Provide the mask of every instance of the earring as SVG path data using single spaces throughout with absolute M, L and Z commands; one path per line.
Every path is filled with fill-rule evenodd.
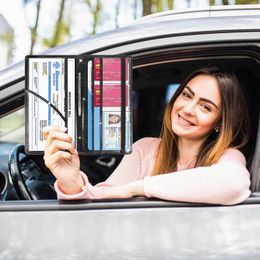
M 220 132 L 219 131 L 219 127 L 216 127 L 215 130 L 216 133 Z

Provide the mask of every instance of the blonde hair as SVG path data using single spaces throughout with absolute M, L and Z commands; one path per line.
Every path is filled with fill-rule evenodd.
M 215 67 L 214 67 L 200 69 L 195 71 L 186 78 L 174 94 L 166 108 L 164 116 L 161 134 L 161 141 L 158 150 L 154 168 L 153 175 L 161 174 L 176 171 L 177 169 L 177 162 L 179 154 L 178 147 L 178 136 L 172 131 L 171 112 L 176 99 L 181 93 L 188 82 L 193 78 L 199 75 L 209 75 L 215 78 L 218 84 L 222 102 L 222 108 L 221 121 L 218 133 L 213 129 L 205 141 L 201 146 L 196 161 L 195 167 L 204 166 L 209 166 L 217 162 L 226 149 L 230 147 L 240 148 L 248 142 L 249 136 L 249 123 L 248 114 L 245 101 L 238 82 L 234 74 L 226 72 Z

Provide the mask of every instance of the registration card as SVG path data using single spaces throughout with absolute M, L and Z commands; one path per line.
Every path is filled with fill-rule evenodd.
M 94 58 L 94 62 L 90 61 L 88 65 L 88 74 L 92 69 L 94 79 L 91 79 L 88 83 L 88 120 L 89 124 L 88 131 L 88 148 L 92 150 L 92 139 L 94 136 L 94 150 L 121 150 L 121 136 L 122 120 L 121 115 L 122 103 L 122 92 L 121 79 L 123 74 L 121 60 L 120 58 L 103 58 L 102 68 L 100 62 L 100 58 Z M 130 151 L 130 121 L 129 90 L 129 82 L 128 67 L 129 65 L 126 59 L 125 70 L 125 138 L 125 146 L 124 148 L 126 152 Z M 102 93 L 101 95 L 100 82 L 101 77 L 102 79 Z M 102 114 L 101 111 L 101 96 L 102 94 Z M 95 82 L 92 90 L 92 80 Z M 91 122 L 95 123 L 92 128 Z M 102 139 L 102 146 L 100 142 Z M 101 75 L 101 71 L 102 70 L 102 77 Z M 92 134 L 93 129 L 94 133 Z

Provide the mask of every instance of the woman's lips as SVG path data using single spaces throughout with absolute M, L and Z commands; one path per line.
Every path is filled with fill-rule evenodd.
M 195 124 L 194 124 L 190 121 L 186 119 L 178 114 L 178 118 L 181 124 L 187 126 L 195 126 Z

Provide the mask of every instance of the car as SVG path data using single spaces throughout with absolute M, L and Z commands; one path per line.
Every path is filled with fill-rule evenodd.
M 123 28 L 91 36 L 53 48 L 42 53 L 46 55 L 78 55 L 83 54 L 116 55 L 121 54 L 130 56 L 133 61 L 133 135 L 134 141 L 146 136 L 156 136 L 160 134 L 163 113 L 170 96 L 187 74 L 195 69 L 205 66 L 212 65 L 230 69 L 236 74 L 243 88 L 250 116 L 251 128 L 251 136 L 248 144 L 243 150 L 251 176 L 251 195 L 245 202 L 232 206 L 226 206 L 195 203 L 186 203 L 139 197 L 128 199 L 87 200 L 71 201 L 57 201 L 53 186 L 54 179 L 45 167 L 41 155 L 28 156 L 24 152 L 22 143 L 13 137 L 5 139 L 6 133 L 1 136 L 0 151 L 0 186 L 1 190 L 0 215 L 0 259 L 231 259 L 260 259 L 260 132 L 259 128 L 260 88 L 260 5 L 223 6 L 164 12 L 142 18 Z M 0 121 L 24 109 L 25 87 L 24 60 L 0 72 Z M 100 156 L 81 156 L 81 165 L 93 184 L 103 181 L 110 175 L 121 160 L 122 156 L 104 155 Z M 18 128 L 23 129 L 24 121 Z

